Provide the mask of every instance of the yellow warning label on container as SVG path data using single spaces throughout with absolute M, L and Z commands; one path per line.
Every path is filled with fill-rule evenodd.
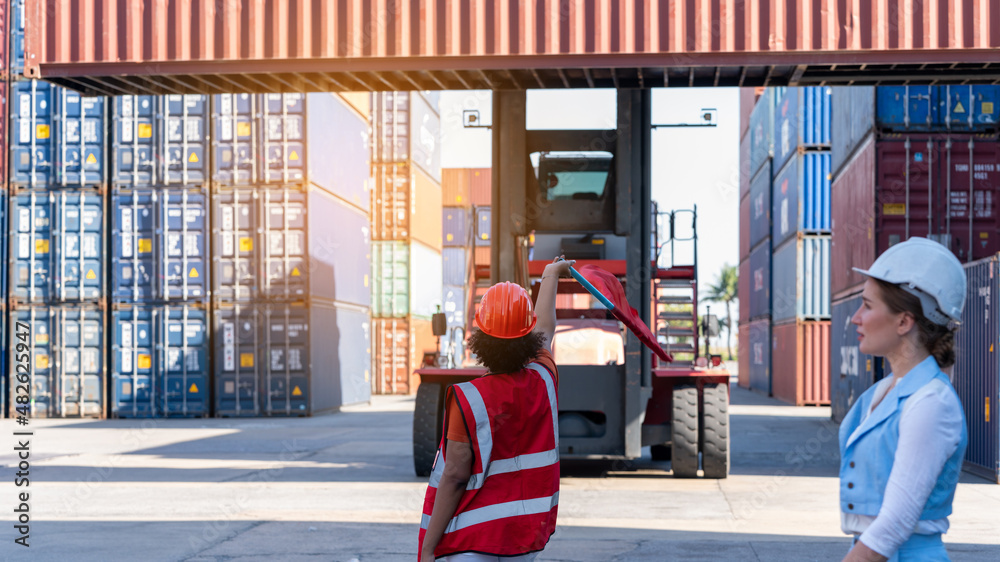
M 884 203 L 883 206 L 883 215 L 888 216 L 900 216 L 906 214 L 906 205 L 902 203 Z
M 254 367 L 254 353 L 240 353 L 240 367 Z
M 35 254 L 45 254 L 49 253 L 49 241 L 46 239 L 39 239 L 41 240 L 36 240 L 35 245 Z
M 200 391 L 196 385 L 193 382 L 189 389 L 190 394 L 191 393 L 196 393 Z
M 955 113 L 964 113 L 965 109 L 960 100 L 958 100 L 956 105 L 953 111 Z
M 299 386 L 296 385 L 293 389 L 292 394 L 294 396 L 300 396 L 302 395 L 302 391 L 300 390 Z
M 980 238 L 983 239 L 988 239 L 989 235 L 989 233 L 987 232 L 981 232 L 980 234 Z
M 297 277 L 301 275 L 299 270 L 298 267 L 294 267 L 291 273 L 291 276 L 296 277 Z
M 242 137 L 249 137 L 251 134 L 251 127 L 250 123 L 246 122 L 241 122 L 237 124 L 237 136 Z
M 993 106 L 993 102 L 983 102 L 982 105 L 982 113 L 988 114 L 992 114 L 994 110 Z
M 289 160 L 293 161 L 297 161 L 300 159 L 297 153 L 298 152 L 293 150 L 290 154 L 289 156 Z
M 189 278 L 199 278 L 199 274 L 196 268 L 192 267 L 189 273 Z
M 94 154 L 90 153 L 87 157 L 86 160 L 86 164 L 90 165 L 94 165 L 97 164 L 97 160 Z
M 40 354 L 36 356 L 35 367 L 37 369 L 47 369 L 49 366 L 49 356 L 44 354 Z
M 141 254 L 150 253 L 152 249 L 152 239 L 139 238 L 138 243 L 138 252 Z
M 139 123 L 137 129 L 137 134 L 138 138 L 152 138 L 152 128 L 151 124 L 145 123 Z
M 151 356 L 147 354 L 139 354 L 137 363 L 139 369 L 147 369 L 151 368 Z
M 49 337 L 48 333 L 37 333 L 35 339 L 35 345 L 47 345 L 49 342 Z
M 458 195 L 457 197 L 456 195 L 456 203 L 461 203 L 462 201 L 462 196 Z
M 97 278 L 95 271 L 92 269 L 88 270 L 88 271 L 86 275 L 86 279 L 89 280 L 93 280 Z
M 605 241 L 604 239 L 592 239 L 592 245 L 602 245 L 606 242 Z
M 453 241 L 454 238 L 452 234 L 448 233 L 446 237 L 447 241 Z
M 251 252 L 253 249 L 253 242 L 252 238 L 248 237 L 241 237 L 239 241 L 240 249 L 241 252 Z
M 38 124 L 36 127 L 36 139 L 46 139 L 50 137 L 50 126 L 42 124 Z
M 200 161 L 196 153 L 192 151 L 188 158 L 188 162 L 191 163 L 197 163 Z

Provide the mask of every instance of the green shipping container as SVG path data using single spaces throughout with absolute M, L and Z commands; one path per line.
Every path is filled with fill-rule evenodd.
M 386 241 L 374 241 L 372 249 L 373 285 L 372 318 L 402 318 L 408 316 L 429 320 L 442 303 L 442 260 L 440 252 L 418 242 Z

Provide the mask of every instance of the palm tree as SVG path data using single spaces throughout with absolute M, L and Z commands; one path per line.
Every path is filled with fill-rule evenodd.
M 738 283 L 738 267 L 724 264 L 717 278 L 715 283 L 707 287 L 707 294 L 701 299 L 701 303 L 712 302 L 724 303 L 726 311 L 726 316 L 722 323 L 726 327 L 727 339 L 727 348 L 729 360 L 732 360 L 733 356 L 731 348 L 731 334 L 732 330 L 731 313 L 731 305 L 737 297 Z

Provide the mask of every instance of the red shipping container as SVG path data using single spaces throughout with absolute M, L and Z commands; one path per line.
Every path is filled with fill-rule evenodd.
M 749 325 L 744 323 L 741 319 L 738 332 L 738 347 L 737 351 L 738 361 L 738 385 L 743 388 L 749 389 L 750 385 L 750 357 L 751 351 L 749 337 Z
M 372 387 L 372 394 L 392 394 L 403 395 L 415 393 L 419 382 L 419 376 L 414 376 L 413 371 L 421 366 L 424 353 L 437 351 L 436 338 L 433 333 L 430 321 L 411 318 L 373 318 L 372 323 L 372 332 L 374 372 Z
M 781 325 L 772 326 L 772 395 L 783 401 L 797 406 L 808 405 L 830 405 L 830 321 L 800 321 Z
M 750 241 L 751 199 L 748 195 L 741 198 L 740 204 L 739 227 L 739 258 L 741 261 L 749 257 L 751 246 Z
M 739 197 L 742 199 L 749 195 L 752 176 L 751 172 L 750 153 L 751 142 L 749 136 L 745 136 L 739 143 L 740 154 L 739 159 Z
M 417 167 L 404 164 L 374 165 L 374 188 L 372 192 L 372 240 L 398 240 L 402 241 L 417 240 L 432 248 L 440 251 L 442 247 L 442 202 L 441 188 L 432 178 Z
M 872 135 L 855 154 L 854 158 L 845 165 L 842 171 L 833 181 L 831 192 L 831 217 L 832 233 L 831 258 L 831 295 L 835 298 L 856 291 L 856 286 L 864 282 L 864 277 L 853 271 L 851 267 L 867 267 L 874 261 L 875 221 L 875 141 Z
M 747 257 L 739 264 L 738 277 L 738 293 L 737 293 L 739 308 L 739 320 L 740 324 L 749 322 L 750 317 L 751 281 L 752 277 L 749 258 Z
M 492 197 L 492 168 L 473 168 L 469 170 L 469 196 L 471 200 L 471 204 L 475 206 L 487 206 L 491 205 Z

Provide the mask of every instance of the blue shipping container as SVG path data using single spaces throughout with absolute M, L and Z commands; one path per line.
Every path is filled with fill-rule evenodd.
M 750 318 L 754 319 L 769 316 L 771 312 L 771 243 L 769 237 L 755 249 L 751 251 L 750 260 L 751 279 L 750 284 Z
M 369 124 L 367 118 L 359 115 L 338 95 L 325 93 L 316 93 L 307 95 L 307 148 L 319 157 L 308 159 L 308 178 L 310 182 L 360 208 L 369 213 L 371 206 L 371 189 L 373 181 L 371 177 L 369 135 Z
M 880 128 L 902 132 L 980 132 L 997 130 L 1000 119 L 1000 86 L 986 85 L 956 85 L 952 86 L 882 86 L 877 88 L 877 122 Z
M 11 0 L 9 4 L 10 12 L 7 16 L 10 28 L 9 57 L 9 71 L 15 76 L 19 76 L 23 74 L 24 61 L 24 53 L 25 5 L 25 0 Z
M 763 319 L 742 326 L 741 329 L 749 330 L 750 359 L 749 363 L 750 367 L 749 382 L 750 388 L 768 395 L 771 391 L 771 350 L 772 346 L 770 324 L 770 320 Z
M 105 98 L 85 98 L 70 90 L 37 80 L 15 81 L 11 86 L 11 137 L 10 183 L 19 188 L 42 188 L 99 186 L 105 182 L 104 132 L 105 128 Z
M 795 156 L 774 178 L 773 185 L 771 218 L 773 243 L 778 246 L 798 232 L 809 232 L 814 233 L 829 232 L 831 227 L 831 199 L 830 152 L 808 152 Z
M 831 102 L 832 106 L 831 141 L 831 171 L 835 177 L 862 142 L 875 127 L 875 87 L 850 86 L 832 88 Z
M 446 247 L 464 247 L 470 245 L 472 229 L 470 213 L 468 209 L 459 207 L 442 207 L 443 245 Z
M 194 301 L 206 299 L 208 295 L 208 237 L 207 196 L 204 190 L 147 189 L 127 190 L 115 189 L 112 195 L 112 269 L 113 299 L 126 302 L 163 301 Z
M 23 192 L 12 197 L 10 207 L 10 227 L 12 256 L 10 262 L 10 282 L 11 296 L 19 302 L 58 302 L 91 300 L 103 297 L 104 262 L 103 239 L 103 199 L 97 192 L 86 192 L 58 190 Z
M 54 306 L 32 306 L 10 311 L 10 321 L 12 326 L 19 322 L 29 325 L 31 333 L 31 417 L 103 417 L 105 386 L 103 310 L 95 306 L 58 305 Z
M 408 92 L 384 92 L 372 94 L 372 163 L 389 163 L 412 162 L 420 167 L 437 182 L 441 182 L 440 143 L 440 117 L 436 107 L 432 107 L 427 98 L 421 95 Z
M 118 186 L 146 187 L 204 185 L 208 180 L 207 170 L 209 145 L 208 126 L 208 95 L 168 95 L 164 96 L 136 95 L 112 97 L 113 130 L 112 135 L 112 162 L 111 183 Z
M 798 149 L 809 147 L 829 147 L 831 140 L 831 93 L 829 87 L 818 86 L 816 87 L 787 88 L 785 95 L 780 98 L 775 109 L 774 142 L 774 169 L 781 169 Z
M 998 257 L 994 256 L 965 265 L 968 280 L 966 302 L 961 325 L 956 334 L 956 362 L 952 380 L 962 402 L 968 430 L 968 445 L 965 457 L 965 469 L 1000 484 L 1000 420 L 998 416 L 998 402 L 1000 398 L 1000 366 L 997 358 L 1000 347 L 1000 323 L 997 318 L 997 312 L 1000 308 L 1000 273 Z
M 467 322 L 467 294 L 465 286 L 453 286 L 445 285 L 442 292 L 443 302 L 442 312 L 445 313 L 448 327 L 465 327 Z
M 750 220 L 750 248 L 754 247 L 762 240 L 771 235 L 772 211 L 772 184 L 770 160 L 765 165 L 751 181 L 750 196 L 751 215 Z
M 136 305 L 117 305 L 112 314 L 112 369 L 111 414 L 116 417 L 205 417 L 209 411 L 208 325 L 207 310 L 201 304 L 169 305 L 140 304 Z
M 460 286 L 464 286 L 467 282 L 470 276 L 469 263 L 469 248 L 443 248 L 442 253 L 443 279 L 444 285 Z
M 371 240 L 371 224 L 369 216 L 356 207 L 319 189 L 310 189 L 306 211 L 319 219 L 309 221 L 308 251 L 312 280 L 310 287 L 312 296 L 334 301 L 369 307 L 372 299 L 371 268 L 372 245 Z
M 489 246 L 491 242 L 492 230 L 491 222 L 492 215 L 490 206 L 475 207 L 475 220 L 476 224 L 475 233 L 475 246 Z
M 875 382 L 882 378 L 882 359 L 860 353 L 856 327 L 851 320 L 862 304 L 862 297 L 858 294 L 831 305 L 831 395 L 832 418 L 839 424 L 859 397 Z
M 750 127 L 749 132 L 751 145 L 750 150 L 750 173 L 751 177 L 755 176 L 761 168 L 773 155 L 774 100 L 775 92 L 771 89 L 765 89 L 763 93 L 758 100 L 750 116 Z
M 825 320 L 830 318 L 830 253 L 831 241 L 829 235 L 806 235 L 793 238 L 773 252 L 772 287 L 772 321 L 777 324 L 789 320 Z

